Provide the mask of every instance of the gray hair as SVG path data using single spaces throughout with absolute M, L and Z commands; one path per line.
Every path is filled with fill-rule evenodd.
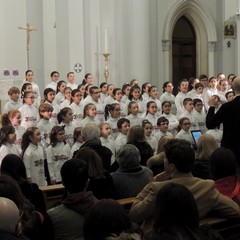
M 118 162 L 121 169 L 130 169 L 135 168 L 140 166 L 141 157 L 140 154 L 139 150 L 134 145 L 130 144 L 126 144 L 121 148 L 117 154 L 117 162 Z
M 233 80 L 233 89 L 235 92 L 235 94 L 239 94 L 240 92 L 240 77 L 239 76 L 237 77 Z
M 98 140 L 100 137 L 100 129 L 95 125 L 97 124 L 92 123 L 88 123 L 83 127 L 81 132 L 82 136 L 83 137 L 85 142 L 92 140 Z

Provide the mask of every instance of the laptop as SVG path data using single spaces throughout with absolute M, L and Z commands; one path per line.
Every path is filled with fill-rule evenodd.
M 195 145 L 197 145 L 197 142 L 199 138 L 202 134 L 201 130 L 192 130 L 191 133 L 192 137 L 194 141 Z

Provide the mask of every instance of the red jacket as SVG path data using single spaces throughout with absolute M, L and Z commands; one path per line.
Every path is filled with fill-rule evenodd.
M 236 176 L 229 176 L 224 178 L 223 178 L 215 181 L 215 185 L 219 192 L 227 196 L 233 200 L 240 206 L 240 180 L 238 180 Z

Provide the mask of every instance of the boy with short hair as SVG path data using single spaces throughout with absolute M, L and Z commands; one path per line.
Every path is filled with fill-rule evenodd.
M 119 134 L 115 140 L 114 145 L 115 145 L 116 153 L 127 143 L 127 134 L 130 127 L 130 121 L 128 119 L 124 118 L 120 118 L 117 123 L 118 131 L 119 129 Z
M 164 136 L 169 136 L 173 137 L 172 133 L 171 133 L 167 131 L 168 130 L 169 120 L 165 117 L 159 117 L 157 121 L 157 125 L 159 129 L 159 130 L 155 135 L 155 137 L 158 143 L 160 139 Z
M 16 87 L 11 87 L 8 91 L 8 95 L 10 99 L 8 101 L 4 106 L 2 114 L 3 113 L 8 113 L 10 110 L 15 109 L 19 109 L 19 108 L 21 105 L 19 101 L 20 90 Z
M 198 123 L 194 116 L 192 112 L 193 112 L 193 100 L 190 98 L 185 98 L 183 101 L 184 111 L 181 115 L 180 118 L 186 117 L 189 118 L 190 122 L 191 122 L 191 126 L 190 130 L 199 130 L 199 128 Z
M 69 87 L 73 90 L 78 88 L 78 86 L 75 82 L 75 79 L 74 72 L 69 72 L 67 75 L 67 87 Z
M 197 120 L 199 127 L 199 128 L 202 132 L 203 134 L 206 133 L 207 130 L 206 125 L 206 114 L 204 110 L 203 112 L 203 101 L 200 99 L 195 99 L 194 98 L 193 103 L 194 108 L 192 113 L 196 120 Z

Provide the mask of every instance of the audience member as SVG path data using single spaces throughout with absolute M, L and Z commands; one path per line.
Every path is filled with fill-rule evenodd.
M 74 158 L 76 159 L 80 159 L 85 162 L 88 170 L 89 183 L 87 189 L 87 191 L 92 191 L 94 196 L 98 199 L 107 198 L 112 197 L 113 182 L 112 178 L 109 173 L 105 170 L 104 170 L 101 157 L 91 148 L 89 147 L 84 147 L 79 149 Z
M 21 215 L 18 208 L 14 202 L 8 198 L 0 197 L 0 220 L 1 218 L 0 225 L 0 239 L 5 240 L 16 240 L 23 239 L 21 240 L 26 240 L 28 239 L 23 236 L 20 237 L 20 234 L 22 234 L 21 219 Z
M 139 234 L 133 231 L 134 230 L 130 220 L 124 208 L 119 204 L 115 201 L 110 199 L 103 199 L 98 202 L 91 210 L 84 220 L 84 240 L 102 240 L 109 239 L 106 237 L 114 237 L 119 236 L 119 239 L 131 239 L 140 240 L 141 238 Z M 120 236 L 126 235 L 128 236 L 125 238 L 120 238 Z M 111 239 L 113 238 L 108 238 Z
M 89 147 L 93 149 L 101 158 L 103 163 L 103 166 L 105 170 L 110 171 L 111 162 L 111 158 L 112 154 L 111 150 L 104 146 L 102 146 L 100 139 L 100 130 L 96 125 L 92 123 L 87 123 L 82 129 L 82 135 L 83 139 L 85 142 L 81 147 L 81 148 L 85 147 Z
M 211 173 L 215 181 L 215 185 L 219 192 L 227 196 L 235 201 L 239 206 L 240 204 L 240 182 L 236 175 L 236 160 L 234 155 L 232 151 L 228 149 L 224 148 L 217 148 L 212 154 L 210 160 L 210 167 Z
M 200 136 L 197 142 L 197 150 L 195 156 L 195 161 L 193 166 L 192 171 L 193 176 L 198 177 L 204 179 L 211 179 L 210 172 L 209 163 L 212 152 L 218 148 L 218 144 L 216 140 L 211 135 L 207 134 L 204 134 Z
M 203 180 L 192 176 L 191 169 L 194 162 L 194 151 L 190 143 L 184 140 L 172 139 L 166 144 L 164 148 L 166 156 L 165 161 L 165 180 L 150 183 L 138 194 L 130 210 L 130 216 L 132 220 L 138 223 L 143 223 L 143 230 L 149 230 L 152 226 L 152 222 L 155 212 L 154 207 L 157 192 L 168 183 L 176 183 L 184 185 L 192 192 L 196 201 L 198 208 L 200 219 L 204 218 L 211 212 L 215 213 L 215 215 L 226 218 L 238 216 L 240 212 L 237 204 L 227 197 L 217 191 L 212 180 Z
M 141 159 L 139 151 L 134 145 L 130 144 L 126 144 L 121 148 L 117 154 L 117 160 L 119 164 L 119 169 L 115 172 L 111 173 L 113 180 L 114 185 L 113 192 L 114 198 L 117 199 L 132 197 L 135 197 L 152 179 L 153 174 L 151 170 L 146 167 L 140 165 L 140 161 Z
M 153 150 L 146 140 L 143 127 L 136 125 L 132 125 L 134 126 L 130 127 L 127 138 L 127 142 L 128 144 L 132 144 L 137 147 L 140 153 L 141 160 L 140 164 L 144 166 L 146 166 L 146 163 L 148 159 L 152 156 L 153 156 Z
M 1 167 L 1 175 L 7 175 L 13 178 L 19 185 L 23 194 L 34 206 L 35 210 L 40 212 L 45 215 L 46 209 L 46 208 L 43 196 L 41 191 L 36 183 L 32 183 L 28 180 L 26 172 L 25 166 L 22 159 L 19 157 L 13 154 L 7 154 L 9 155 L 5 156 L 2 162 Z
M 46 219 L 45 219 L 43 231 L 44 239 L 59 239 L 63 240 L 76 239 L 83 239 L 83 223 L 85 214 L 96 204 L 98 200 L 93 196 L 92 192 L 85 191 L 87 187 L 88 181 L 88 171 L 86 167 L 84 162 L 77 160 L 69 160 L 64 163 L 61 170 L 61 175 L 63 184 L 65 187 L 68 194 L 67 197 L 63 200 L 62 204 L 47 211 Z

